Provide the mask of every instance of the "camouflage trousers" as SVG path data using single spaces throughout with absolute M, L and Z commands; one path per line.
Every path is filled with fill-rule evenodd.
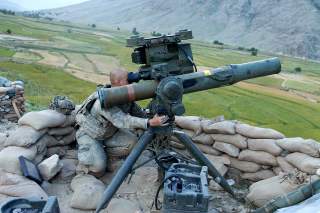
M 121 163 L 124 158 L 129 154 L 132 148 L 138 140 L 137 136 L 131 132 L 127 130 L 118 130 L 112 137 L 102 141 L 101 140 L 97 140 L 89 136 L 84 130 L 80 128 L 77 132 L 76 137 L 78 145 L 78 157 L 79 163 L 78 168 L 78 172 L 91 173 L 101 175 L 105 173 L 105 171 L 112 171 L 116 169 Z

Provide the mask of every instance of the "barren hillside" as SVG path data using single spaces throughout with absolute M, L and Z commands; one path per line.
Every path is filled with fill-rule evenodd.
M 19 5 L 15 3 L 11 2 L 7 0 L 1 0 L 0 3 L 0 9 L 4 9 L 16 11 L 21 11 L 25 9 L 23 8 Z
M 51 11 L 57 18 L 71 21 L 104 26 L 125 28 L 130 30 L 134 27 L 141 31 L 146 32 L 158 31 L 164 33 L 173 32 L 178 29 L 189 28 L 193 30 L 197 39 L 203 39 L 211 41 L 216 39 L 226 43 L 249 47 L 254 46 L 261 49 L 314 59 L 320 59 L 320 0 L 314 0 L 238 0 L 177 0 L 173 1 L 159 0 L 92 0 L 84 3 Z

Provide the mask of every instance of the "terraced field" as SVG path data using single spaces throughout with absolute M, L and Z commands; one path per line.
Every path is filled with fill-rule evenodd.
M 94 90 L 97 83 L 107 83 L 109 71 L 122 67 L 128 70 L 137 70 L 138 66 L 131 63 L 131 56 L 132 49 L 125 47 L 125 39 L 129 36 L 128 32 L 117 31 L 105 29 L 94 29 L 83 26 L 60 22 L 49 22 L 38 20 L 0 15 L 0 33 L 10 28 L 14 34 L 0 37 L 0 76 L 5 76 L 11 79 L 23 79 L 26 83 L 26 92 L 30 110 L 46 106 L 53 95 L 66 95 L 72 98 L 75 102 L 79 103 Z M 279 75 L 265 77 L 242 82 L 232 86 L 186 95 L 184 101 L 188 114 L 212 117 L 223 114 L 228 119 L 235 119 L 266 127 L 270 127 L 280 130 L 288 136 L 303 136 L 307 138 L 314 138 L 320 140 L 320 88 L 319 84 L 320 74 L 320 63 L 281 56 L 283 72 Z M 246 51 L 240 51 L 237 47 L 221 46 L 194 40 L 192 42 L 195 61 L 199 67 L 216 67 L 232 63 L 242 63 L 276 56 L 268 53 L 260 53 L 256 56 L 252 56 Z M 301 67 L 301 72 L 295 72 L 297 67 Z

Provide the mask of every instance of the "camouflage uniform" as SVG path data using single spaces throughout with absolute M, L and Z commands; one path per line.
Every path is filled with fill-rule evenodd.
M 103 148 L 103 142 L 110 138 L 120 129 L 147 129 L 147 119 L 143 118 L 145 115 L 139 106 L 134 103 L 106 109 L 102 109 L 98 98 L 95 92 L 85 101 L 77 112 L 76 120 L 79 127 L 76 136 L 79 147 L 78 150 L 78 157 L 81 170 L 87 172 L 102 173 L 106 170 L 107 162 L 107 156 Z M 128 146 L 128 144 L 124 144 L 123 146 Z

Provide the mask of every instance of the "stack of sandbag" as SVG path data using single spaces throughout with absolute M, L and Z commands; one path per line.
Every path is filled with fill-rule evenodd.
M 315 140 L 299 138 L 287 138 L 281 133 L 273 129 L 256 127 L 236 121 L 231 121 L 220 118 L 211 120 L 202 118 L 195 116 L 176 116 L 176 125 L 189 136 L 202 152 L 210 156 L 216 156 L 228 158 L 229 162 L 224 161 L 225 168 L 234 168 L 241 171 L 241 178 L 249 180 L 254 182 L 275 176 L 283 172 L 287 173 L 296 169 L 311 175 L 316 174 L 320 174 L 320 145 Z M 175 148 L 183 150 L 184 146 L 177 139 L 173 137 L 169 144 Z
M 74 126 L 75 122 L 75 118 L 73 114 L 69 115 L 65 115 L 57 111 L 48 109 L 48 110 L 30 112 L 25 114 L 17 123 L 21 126 L 28 126 L 32 128 L 37 131 L 45 131 L 45 133 L 39 140 L 40 143 L 46 144 L 47 147 L 66 146 L 70 145 L 71 143 L 75 141 L 75 131 Z
M 254 206 L 261 207 L 267 203 L 280 196 L 283 196 L 297 189 L 302 185 L 310 183 L 310 181 L 313 181 L 313 178 L 307 177 L 309 176 L 305 173 L 300 172 L 296 170 L 288 173 L 282 173 L 276 176 L 257 182 L 253 184 L 249 187 L 249 193 L 246 197 L 250 204 L 253 204 Z
M 12 82 L 8 81 L 5 84 L 3 80 L 3 82 L 0 86 L 0 120 L 5 120 L 3 119 L 13 122 L 17 122 L 20 117 L 25 111 L 24 85 L 23 82 L 19 81 Z

